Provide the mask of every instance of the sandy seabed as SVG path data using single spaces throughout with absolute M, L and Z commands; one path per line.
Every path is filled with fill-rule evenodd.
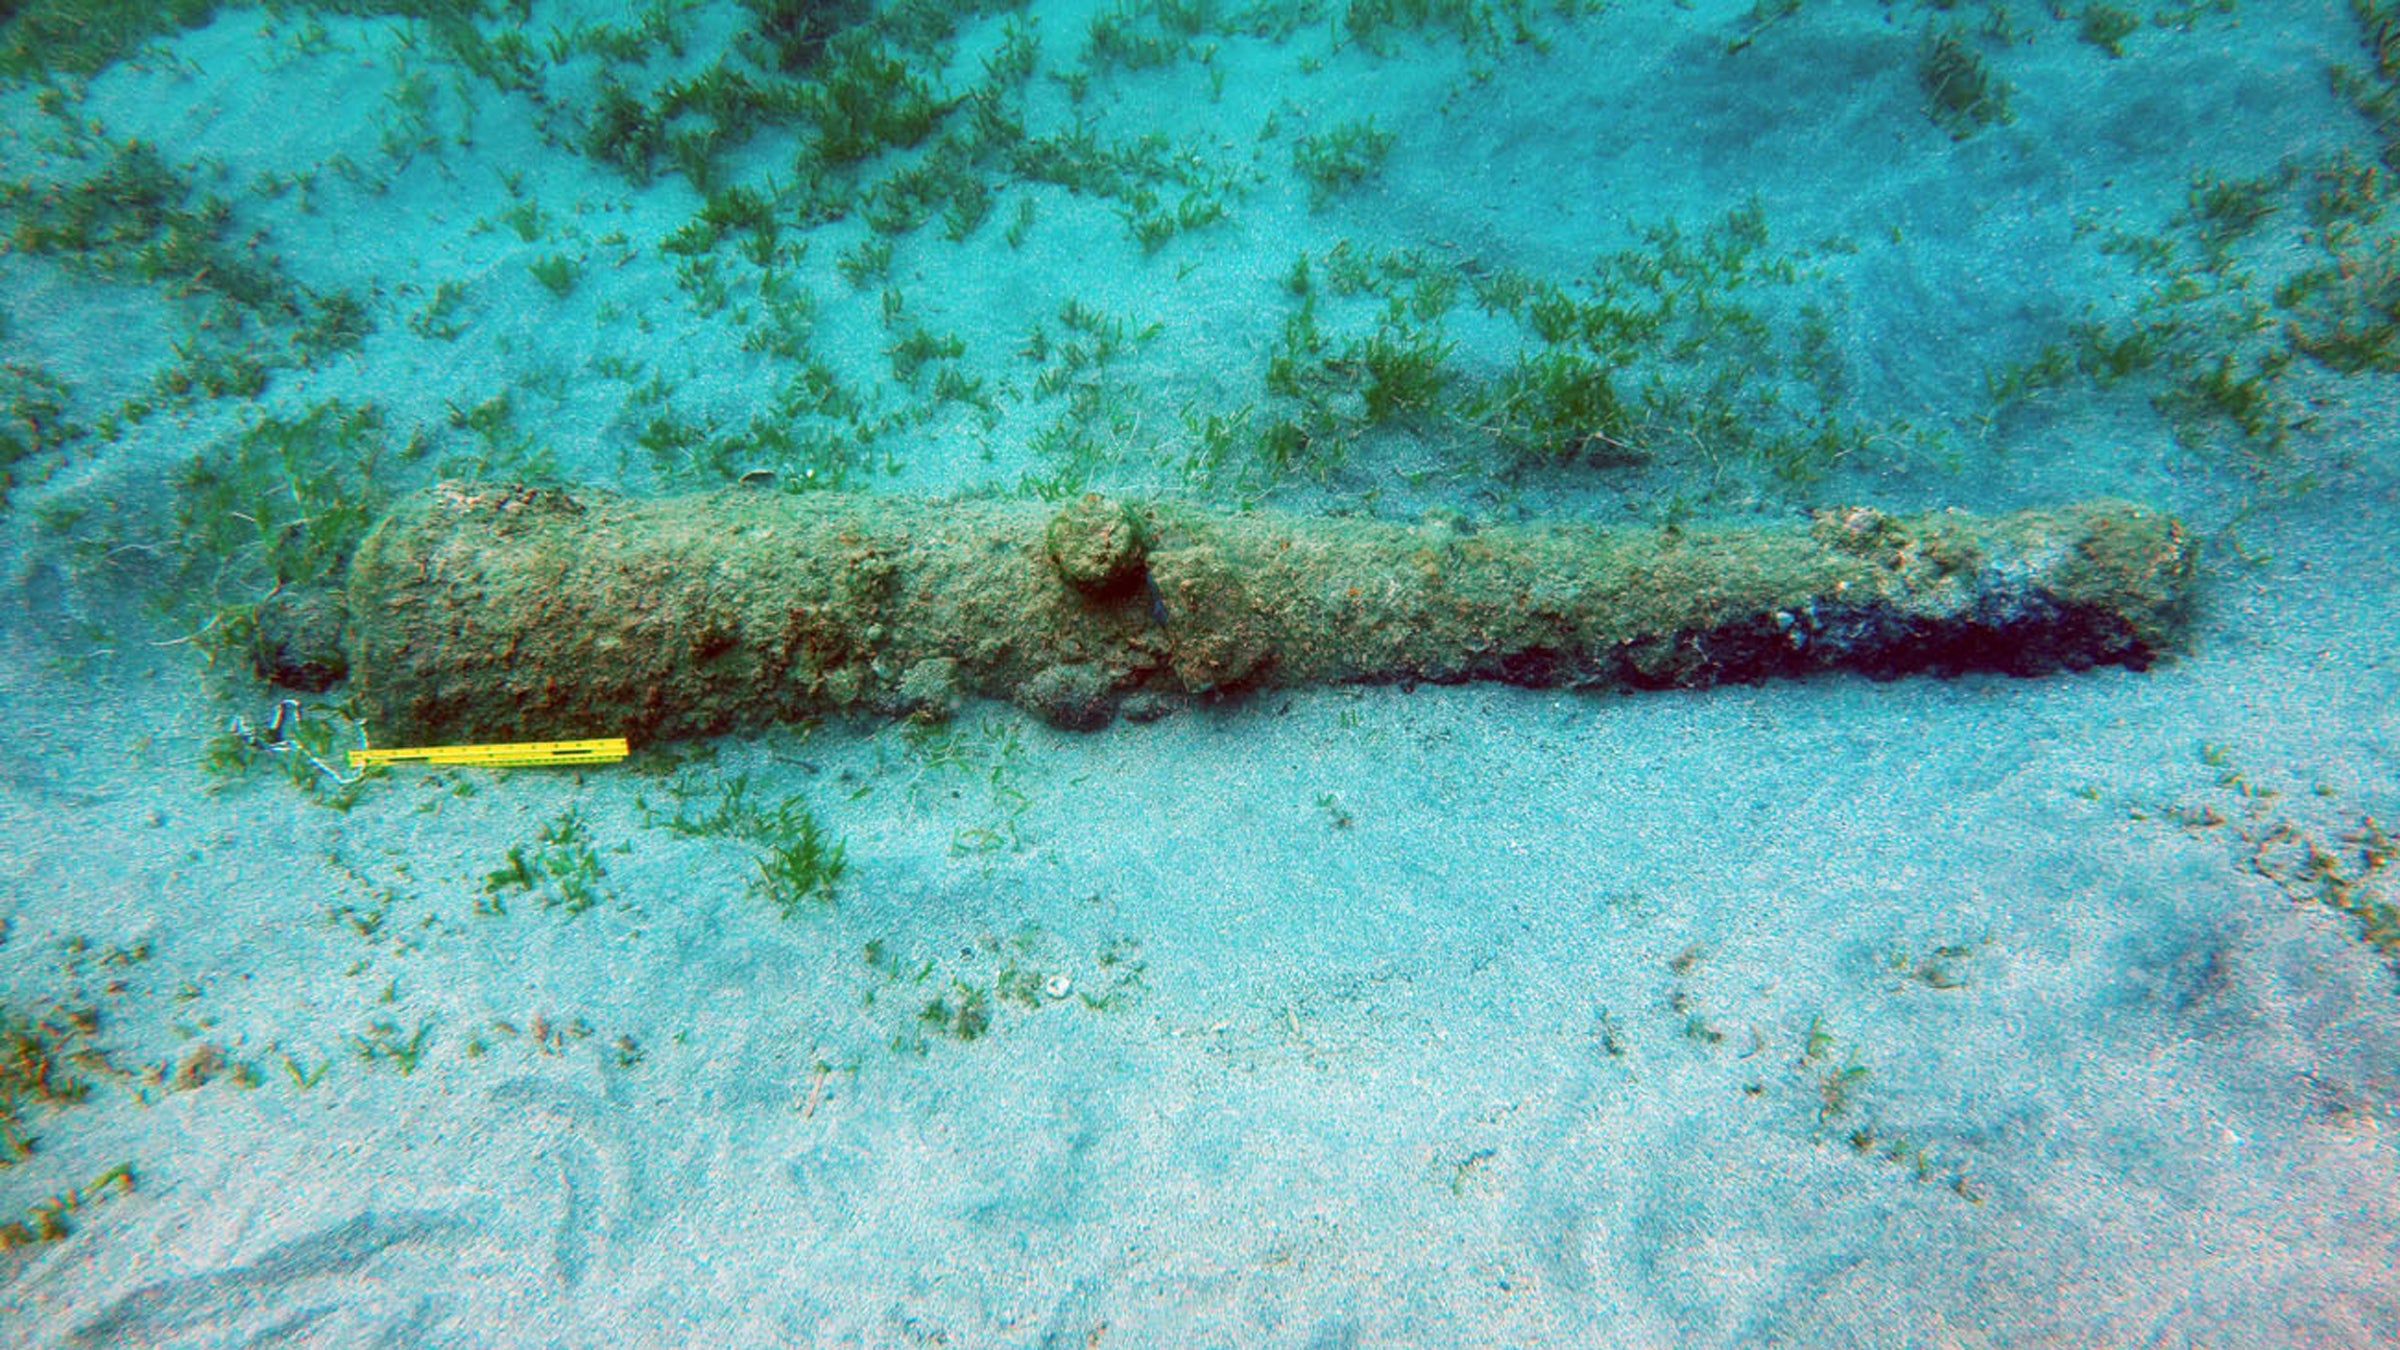
M 945 96 L 990 83 L 1014 32 L 1039 37 L 1031 75 L 1002 90 L 1026 137 L 1114 146 L 1117 177 L 1068 187 L 1031 157 L 977 157 L 989 217 L 874 223 L 972 109 L 844 166 L 852 208 L 829 219 L 794 199 L 803 120 L 719 148 L 719 182 L 779 193 L 771 269 L 723 240 L 669 249 L 705 202 L 663 143 L 645 177 L 583 138 L 615 85 L 648 100 L 721 58 L 760 73 L 762 6 L 544 4 L 476 29 L 525 32 L 531 88 L 489 75 L 421 20 L 230 8 L 84 80 L 0 91 L 14 246 L 0 253 L 0 339 L 19 402 L 54 385 L 77 432 L 16 466 L 0 610 L 0 986 L 15 1041 L 56 1057 L 55 1092 L 7 1080 L 28 1152 L 0 1168 L 0 1219 L 61 1233 L 0 1250 L 0 1340 L 39 1345 L 2379 1346 L 2400 1342 L 2400 982 L 2377 925 L 2400 802 L 2400 492 L 2388 372 L 2321 354 L 2371 303 L 2275 289 L 2335 255 L 2388 280 L 2375 110 L 2326 71 L 2374 71 L 2373 28 L 2330 2 L 2147 14 L 2108 51 L 2078 16 L 1855 3 L 1527 9 L 1532 41 L 1369 23 L 1332 4 L 1285 28 L 1201 5 L 1194 29 L 1083 3 L 973 9 L 911 57 Z M 373 451 L 393 490 L 453 475 L 673 491 L 753 470 L 917 496 L 1107 488 L 1393 518 L 1784 519 L 1832 503 L 1995 511 L 2110 494 L 2178 513 L 2208 542 L 2186 650 L 2143 673 L 1784 683 L 1650 694 L 1376 687 L 1258 693 L 1081 735 L 987 702 L 940 726 L 835 719 L 567 772 L 406 769 L 343 791 L 271 753 L 205 767 L 234 715 L 263 724 L 277 697 L 204 636 L 327 511 L 257 527 Z M 1561 462 L 1508 445 L 1516 405 L 1474 402 L 1543 339 L 1493 280 L 1515 274 L 1582 299 L 1667 218 L 1730 252 L 1684 271 L 1660 378 L 1703 382 L 1744 361 L 1800 413 L 1873 430 L 1825 457 L 1728 447 L 1690 422 L 1632 459 L 1595 440 Z M 215 396 L 162 393 L 225 333 L 226 279 L 22 232 L 137 139 L 229 212 L 208 246 L 282 275 L 236 336 L 284 352 L 339 293 L 368 321 Z M 1996 399 L 1989 377 L 2088 324 L 2114 341 L 2171 323 L 2149 365 Z M 1438 401 L 1381 408 L 1363 344 L 1379 334 L 1440 349 Z M 843 850 L 829 899 L 762 873 L 803 814 Z M 1985 61 L 2001 109 L 1947 108 L 1924 72 L 1945 39 Z M 1351 174 L 1310 169 L 1366 118 L 1390 143 Z M 2289 427 L 2243 426 L 2215 342 Z M 2237 229 L 2194 194 L 2238 180 L 2261 210 Z M 795 403 L 813 360 L 858 406 Z M 339 749 L 338 689 L 303 700 Z M 1277 352 L 1315 362 L 1289 389 L 1267 374 Z M 2372 199 L 2325 224 L 2335 181 Z

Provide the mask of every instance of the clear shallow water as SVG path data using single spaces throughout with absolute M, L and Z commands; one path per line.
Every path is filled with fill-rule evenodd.
M 18 1154 L 0 1173 L 10 1323 L 34 1344 L 469 1344 L 2377 1344 L 2394 1338 L 2394 978 L 2379 820 L 2394 816 L 2386 100 L 2375 24 L 2331 4 L 2075 16 L 1833 3 L 1797 7 L 1187 10 L 686 7 L 498 10 L 468 20 L 231 8 L 114 59 L 51 34 L 6 94 L 0 307 L 11 419 L 0 918 Z M 403 771 L 350 788 L 226 733 L 274 709 L 251 660 L 391 500 L 446 476 L 661 494 L 747 475 L 778 489 L 1064 497 L 1089 489 L 1398 519 L 1797 520 L 1828 504 L 1997 511 L 2111 494 L 2178 513 L 2208 543 L 2187 651 L 2142 673 L 1784 684 L 1631 695 L 1479 688 L 1286 690 L 1077 735 L 988 702 L 939 727 L 845 721 L 655 750 L 612 770 Z M 830 901 L 762 874 L 804 815 L 843 850 Z M 356 737 L 337 687 L 304 696 L 303 739 L 327 758 Z

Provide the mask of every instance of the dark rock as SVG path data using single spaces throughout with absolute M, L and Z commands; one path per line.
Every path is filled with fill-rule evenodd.
M 896 713 L 945 721 L 956 714 L 966 695 L 962 666 L 957 660 L 946 657 L 933 657 L 914 662 L 903 675 L 890 710 Z
M 1118 709 L 1118 715 L 1130 723 L 1143 724 L 1160 720 L 1173 714 L 1185 706 L 1185 700 L 1172 695 L 1153 691 L 1137 691 L 1126 698 Z
M 1076 663 L 1050 666 L 1034 675 L 1018 688 L 1014 702 L 1052 725 L 1064 730 L 1089 731 L 1104 729 L 1115 717 L 1116 699 L 1112 681 L 1106 671 L 1092 665 Z

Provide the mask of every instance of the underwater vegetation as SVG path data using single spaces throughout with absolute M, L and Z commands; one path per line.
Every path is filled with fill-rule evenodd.
M 846 846 L 826 830 L 800 794 L 788 795 L 771 804 L 752 796 L 749 776 L 739 775 L 713 782 L 686 774 L 670 781 L 666 788 L 678 805 L 671 816 L 637 798 L 646 823 L 685 838 L 731 838 L 758 846 L 751 892 L 770 902 L 785 919 L 795 918 L 807 902 L 831 903 L 848 868 Z M 714 795 L 706 810 L 696 813 L 689 808 L 692 801 Z
M 1110 480 L 1164 480 L 1251 496 L 1299 483 L 1359 482 L 1396 443 L 1431 449 L 1451 473 L 1661 475 L 1695 468 L 1774 493 L 1796 494 L 1867 458 L 1947 455 L 1959 417 L 1863 418 L 1850 408 L 1835 330 L 1843 240 L 1773 250 L 1755 203 L 1689 233 L 1656 221 L 1585 274 L 1540 278 L 1466 259 L 1390 264 L 1407 250 L 1323 247 L 1251 389 L 1154 408 L 1137 374 L 1040 362 L 1024 382 L 1005 377 L 978 334 L 895 285 L 895 259 L 933 240 L 966 244 L 1000 227 L 1015 248 L 1054 217 L 1063 193 L 1105 208 L 1135 251 L 1185 279 L 1242 239 L 1244 207 L 1273 176 L 1203 139 L 1115 128 L 1088 111 L 1111 82 L 1221 76 L 1224 45 L 1322 36 L 1355 58 L 1377 61 L 1427 43 L 1470 53 L 1470 79 L 1599 6 L 1470 0 L 1102 7 L 1076 36 L 997 0 L 902 0 L 886 5 L 745 0 L 721 50 L 701 50 L 694 14 L 664 2 L 530 36 L 528 5 L 461 0 L 347 0 L 324 11 L 405 18 L 385 168 L 336 162 L 259 178 L 253 194 L 306 209 L 320 174 L 374 189 L 414 155 L 447 153 L 430 86 L 458 71 L 455 99 L 498 96 L 538 124 L 551 145 L 611 167 L 635 188 L 680 176 L 700 200 L 688 224 L 655 241 L 581 236 L 565 212 L 532 201 L 518 173 L 494 222 L 526 242 L 522 273 L 564 305 L 584 303 L 612 251 L 619 266 L 652 245 L 668 256 L 695 318 L 729 325 L 760 368 L 748 408 L 696 406 L 676 375 L 608 354 L 625 403 L 608 432 L 645 461 L 661 488 L 752 480 L 786 490 L 841 486 L 901 464 L 895 442 L 921 427 L 956 428 L 1031 458 L 1014 489 L 1059 500 Z M 60 97 L 49 134 L 82 143 L 86 180 L 20 184 L 9 213 L 27 250 L 236 314 L 201 318 L 155 392 L 94 413 L 51 371 L 10 363 L 0 439 L 0 487 L 184 400 L 261 398 L 279 372 L 355 348 L 375 332 L 380 304 L 299 287 L 239 240 L 253 210 L 146 144 L 95 139 Z M 2276 354 L 2168 285 L 2143 315 L 2104 317 L 1994 377 L 2003 404 L 2074 382 L 2168 384 L 2152 401 L 2182 431 L 2275 445 L 2308 422 Z M 2346 373 L 2390 368 L 2394 269 L 2386 238 L 2326 232 L 2324 264 L 2272 282 L 2292 327 L 2282 350 Z M 1914 74 L 1927 116 L 1960 137 L 2008 120 L 2011 88 L 1992 66 L 2023 33 L 2000 13 L 1923 29 Z M 1402 151 L 1401 133 L 1369 115 L 1287 130 L 1296 104 L 1269 112 L 1259 141 L 1288 151 L 1289 185 L 1326 216 Z M 207 14 L 202 4 L 141 8 L 89 0 L 40 0 L 15 7 L 10 33 L 81 27 L 97 46 L 53 49 L 63 70 Z M 852 317 L 810 281 L 813 234 L 864 222 L 873 237 L 839 242 L 834 272 L 883 308 L 885 363 L 865 368 L 829 354 L 822 337 Z M 2145 30 L 2187 30 L 2205 5 L 2148 17 L 2097 2 L 2050 16 L 2104 58 L 2124 57 Z M 2370 64 L 2339 76 L 2379 126 L 2392 123 L 2390 5 L 2354 5 Z M 412 337 L 459 341 L 478 308 L 466 282 L 436 279 L 403 320 Z M 1455 295 L 1526 326 L 1529 340 L 1493 361 L 1463 348 L 1444 316 Z M 478 425 L 493 471 L 539 470 L 538 427 Z M 1812 18 L 1805 5 L 1760 4 L 1736 26 L 1735 50 Z M 289 15 L 301 47 L 333 41 L 302 4 Z M 1037 90 L 1087 110 L 1043 125 Z M 1174 444 L 1140 447 L 1136 427 L 1180 424 Z M 984 43 L 980 60 L 956 59 L 969 33 Z
M 1508 270 L 1474 272 L 1403 249 L 1365 255 L 1345 243 L 1295 263 L 1284 289 L 1297 300 L 1268 359 L 1262 382 L 1272 401 L 1205 417 L 1185 412 L 1200 447 L 1186 465 L 1187 478 L 1211 482 L 1231 472 L 1249 486 L 1304 467 L 1321 478 L 1339 469 L 1366 432 L 1395 425 L 1462 445 L 1495 447 L 1515 470 L 1619 468 L 1661 461 L 1748 465 L 1794 485 L 1810 482 L 1874 435 L 1911 435 L 1906 427 L 1848 424 L 1834 412 L 1840 374 L 1827 334 L 1827 315 L 1804 299 L 1805 259 L 1768 251 L 1763 211 L 1754 204 L 1731 211 L 1692 237 L 1671 221 L 1642 228 L 1643 246 L 1603 254 L 1583 276 L 1565 286 Z M 1468 293 L 1488 313 L 1509 315 L 1530 339 L 1497 380 L 1479 380 L 1456 368 L 1442 318 Z M 1373 315 L 1371 328 L 1344 335 L 1331 314 Z M 1228 452 L 1246 432 L 1257 449 L 1249 461 Z
M 1963 138 L 1982 128 L 2010 120 L 2009 101 L 2010 87 L 1993 75 L 1974 45 L 1976 37 L 1960 26 L 1927 30 L 1921 41 L 1917 65 L 1917 77 L 1928 115 L 1955 138 Z
M 156 373 L 149 389 L 84 424 L 61 419 L 70 391 L 35 370 L 11 366 L 17 425 L 0 444 L 0 472 L 40 451 L 70 446 L 88 433 L 106 443 L 157 413 L 205 398 L 256 398 L 277 370 L 306 368 L 357 348 L 375 328 L 362 302 L 345 291 L 317 292 L 294 282 L 274 263 L 234 240 L 234 212 L 229 199 L 201 189 L 186 169 L 171 165 L 154 145 L 140 140 L 110 142 L 54 101 L 49 121 L 36 128 L 65 162 L 91 164 L 93 171 L 78 180 L 29 176 L 0 182 L 0 219 L 8 220 L 11 245 L 27 255 L 54 259 L 87 276 L 155 290 L 183 319 L 186 334 L 173 345 L 175 360 Z M 47 407 L 28 385 L 59 405 Z
M 754 890 L 769 901 L 787 918 L 794 916 L 803 903 L 813 901 L 830 902 L 847 869 L 845 845 L 831 838 L 812 815 L 803 809 L 780 818 L 775 835 L 765 842 L 765 854 L 760 858 Z
M 29 477 L 39 477 L 58 464 L 60 452 L 88 431 L 66 420 L 69 390 L 56 376 L 37 366 L 8 361 L 0 364 L 0 511 L 7 507 L 10 490 Z
M 217 0 L 20 0 L 0 8 L 0 74 L 19 77 L 44 73 L 91 74 L 130 52 L 152 37 L 207 22 L 217 8 Z
M 356 545 L 386 506 L 388 444 L 380 408 L 326 401 L 293 418 L 267 417 L 185 462 L 176 478 L 172 503 L 172 543 L 163 550 L 164 573 L 155 592 L 162 619 L 197 626 L 191 641 L 213 661 L 233 659 L 263 678 L 277 675 L 289 653 L 276 642 L 277 604 L 284 596 L 320 593 L 340 583 Z M 328 670 L 319 690 L 339 680 L 341 670 Z M 402 462 L 423 452 L 414 445 L 400 450 Z
M 506 913 L 505 896 L 512 892 L 532 895 L 546 907 L 560 908 L 571 918 L 585 913 L 599 902 L 606 871 L 591 843 L 589 831 L 578 810 L 572 807 L 542 826 L 531 848 L 513 845 L 506 852 L 503 866 L 487 874 L 476 911 L 497 916 Z
M 2349 932 L 2400 976 L 2400 897 L 2395 897 L 2391 872 L 2400 855 L 2400 840 L 2372 816 L 2324 809 L 2339 793 L 2321 782 L 2304 795 L 2276 786 L 2267 776 L 2244 769 L 2226 744 L 2202 743 L 2195 750 L 2195 761 L 2210 783 L 2197 794 L 2160 807 L 2134 806 L 2136 818 L 2160 818 L 2199 836 L 2221 838 L 2243 871 L 2265 881 L 2295 903 L 2316 906 L 2350 921 Z
M 918 427 L 956 427 L 1018 447 L 1033 461 L 1015 490 L 1062 500 L 1101 482 L 1150 479 L 1251 495 L 1357 473 L 1361 452 L 1405 440 L 1431 448 L 1458 472 L 1651 474 L 1735 469 L 1775 491 L 1800 492 L 1863 456 L 1941 452 L 1949 427 L 1850 414 L 1825 280 L 1839 253 L 1770 248 L 1756 203 L 1689 233 L 1659 221 L 1585 274 L 1554 279 L 1342 243 L 1319 251 L 1253 390 L 1159 410 L 1100 341 L 1064 344 L 1052 362 L 1037 328 L 1026 381 L 997 376 L 981 335 L 917 307 L 895 282 L 895 245 L 972 241 L 1001 221 L 1011 248 L 1042 227 L 1050 188 L 1105 206 L 1136 250 L 1185 276 L 1205 264 L 1204 239 L 1237 236 L 1265 174 L 1196 140 L 1110 131 L 1095 118 L 1038 126 L 1027 93 L 1044 76 L 1081 104 L 1100 83 L 1211 68 L 1223 42 L 1288 39 L 1316 20 L 1370 57 L 1416 40 L 1457 44 L 1484 62 L 1592 6 L 1361 1 L 1330 7 L 1113 6 L 1073 45 L 1008 5 L 915 0 L 884 6 L 744 0 L 742 28 L 719 53 L 694 50 L 692 17 L 663 4 L 530 40 L 505 24 L 523 9 L 462 1 L 340 7 L 421 21 L 410 80 L 451 63 L 540 121 L 552 143 L 611 166 L 636 188 L 681 175 L 701 200 L 690 222 L 659 240 L 697 319 L 730 324 L 763 369 L 749 408 L 695 408 L 673 374 L 609 356 L 626 401 L 611 429 L 667 487 L 752 480 L 786 490 L 839 487 L 900 463 L 893 442 Z M 38 472 L 89 434 L 116 434 L 173 398 L 256 398 L 292 359 L 352 349 L 375 329 L 374 308 L 348 295 L 312 295 L 229 247 L 227 206 L 150 148 L 127 144 L 57 206 L 30 207 L 18 230 L 53 256 L 152 284 L 183 285 L 251 317 L 202 325 L 156 395 L 92 416 L 46 371 L 12 366 L 16 430 L 0 429 L 0 471 Z M 1290 182 L 1325 214 L 1397 154 L 1400 134 L 1367 115 L 1288 133 L 1280 108 L 1259 129 L 1265 144 L 1288 146 Z M 1927 29 L 1917 72 L 1930 113 L 1961 133 L 2006 116 L 2007 87 L 1984 61 L 2003 27 Z M 523 192 L 491 220 L 525 242 L 524 274 L 562 303 L 583 302 L 608 248 L 629 260 L 643 241 L 591 239 Z M 884 367 L 862 369 L 821 349 L 848 316 L 805 278 L 812 232 L 852 220 L 873 232 L 840 245 L 833 272 L 882 308 Z M 2339 270 L 2295 292 L 2312 350 L 2354 366 L 2376 360 L 2376 287 L 2337 285 Z M 2236 358 L 2193 366 L 2164 410 L 2184 419 L 2222 409 L 2271 437 L 2279 412 L 2256 392 L 2277 373 Z M 535 429 L 509 422 L 525 403 L 505 390 L 454 425 L 484 440 L 486 465 L 504 474 L 542 468 Z M 1463 352 L 1444 315 L 1466 295 L 1526 326 L 1529 340 L 1494 367 Z M 414 337 L 456 342 L 474 321 L 475 300 L 464 282 L 437 279 L 404 324 Z M 953 59 L 967 25 L 996 17 L 1001 40 L 976 63 Z M 2106 6 L 2089 7 L 2080 30 L 2101 47 L 2126 41 Z M 1135 430 L 1165 413 L 1184 433 L 1154 454 Z M 402 131 L 392 162 L 441 146 L 442 133 Z M 256 185 L 260 193 L 308 195 L 313 169 Z M 2032 392 L 2059 362 L 2038 356 L 2013 392 Z M 761 175 L 757 148 L 770 133 L 789 149 Z M 1760 13 L 1760 23 L 1802 21 L 1789 7 Z M 378 170 L 325 165 L 370 185 Z M 1161 324 L 1130 314 L 1120 321 L 1149 334 Z M 396 118 L 431 116 L 405 96 Z
M 2077 35 L 2080 40 L 2101 50 L 2114 59 L 2124 57 L 2124 40 L 2143 28 L 2143 18 L 2135 12 L 2102 3 L 2092 3 L 2085 6 L 2079 18 Z
M 2390 213 L 2394 162 L 2400 162 L 2400 11 L 2388 3 L 2358 0 L 2350 8 L 2369 67 L 2335 66 L 2332 85 L 2383 138 L 2382 155 L 2370 162 L 2349 151 L 2286 159 L 2272 172 L 2245 177 L 2195 173 L 2182 209 L 2153 234 L 2086 228 L 2141 286 L 2129 313 L 2088 312 L 2067 338 L 1993 374 L 1989 391 L 2002 409 L 2068 385 L 2143 388 L 2178 440 L 2193 448 L 2231 448 L 2231 464 L 2248 477 L 2293 492 L 2315 480 L 2291 455 L 2293 438 L 2314 428 L 2327 388 L 2310 367 L 2339 376 L 2400 371 L 2400 239 Z M 2297 255 L 2262 226 L 2283 219 L 2306 224 Z
M 200 1042 L 176 1062 L 132 1068 L 121 1066 L 102 1042 L 103 1002 L 126 994 L 133 971 L 154 955 L 150 941 L 104 948 L 78 935 L 60 938 L 55 948 L 66 987 L 39 998 L 18 990 L 0 1002 L 0 1182 L 17 1182 L 16 1169 L 33 1163 L 48 1150 L 44 1139 L 53 1126 L 64 1128 L 70 1114 L 93 1103 L 96 1086 L 112 1083 L 128 1087 L 145 1103 L 157 1092 L 193 1090 L 222 1075 L 246 1086 L 256 1080 L 247 1066 L 229 1063 L 211 1042 Z M 18 1209 L 13 1200 L 0 1213 L 0 1252 L 53 1242 L 73 1233 L 73 1216 L 108 1197 L 132 1192 L 137 1186 L 133 1163 L 123 1160 L 85 1181 Z M 7 921 L 0 918 L 0 944 L 14 936 Z
M 1120 1010 L 1136 1004 L 1146 990 L 1141 942 L 1130 938 L 1109 939 L 1085 956 L 1070 953 L 1038 925 L 1028 923 L 1005 935 L 983 934 L 951 958 L 903 955 L 897 939 L 876 938 L 862 945 L 863 964 L 878 981 L 864 989 L 861 1002 L 869 1010 L 891 1009 L 889 1048 L 902 1056 L 923 1057 L 940 1040 L 964 1044 L 981 1040 L 1017 1019 L 1055 1007 L 1080 1008 L 1090 1013 Z
M 1831 313 L 1808 287 L 1822 272 L 1823 258 L 1772 248 L 1764 207 L 1754 200 L 1690 233 L 1671 220 L 1640 227 L 1641 245 L 1603 254 L 1568 286 L 1504 271 L 1472 280 L 1480 306 L 1516 318 L 1531 339 L 1498 380 L 1462 400 L 1461 411 L 1520 467 L 1628 467 L 1660 460 L 1697 467 L 1747 466 L 1788 487 L 1804 488 L 1877 439 L 1935 445 L 1941 435 L 1898 420 L 1870 425 L 1843 414 L 1842 366 L 1830 336 Z
M 1710 991 L 1709 948 L 1694 944 L 1665 963 L 1670 980 L 1659 1023 L 1690 1053 L 1725 1070 L 1741 1101 L 1769 1108 L 1795 1140 L 1820 1149 L 1836 1149 L 1921 1184 L 1937 1184 L 1968 1204 L 1984 1204 L 1988 1187 L 1974 1175 L 1971 1137 L 1953 1128 L 1910 1123 L 1911 1104 L 1877 1085 L 1875 1062 L 1864 1045 L 1844 1041 L 1820 1012 L 1801 1031 L 1753 1020 Z M 1885 1000 L 1905 1002 L 1920 997 L 1961 998 L 1971 988 L 1967 970 L 1979 952 L 1980 942 L 1940 942 L 1922 959 L 1895 943 L 1876 970 Z M 1627 1063 L 1646 1052 L 1646 1043 L 1606 1007 L 1595 1009 L 1591 1035 L 1611 1062 Z
M 89 1095 L 90 1082 L 75 1072 L 75 1059 L 90 1052 L 99 1027 L 99 1013 L 90 1009 L 54 1009 L 38 1016 L 0 1005 L 0 1167 L 18 1163 L 32 1156 L 39 1139 L 32 1126 L 36 1113 L 79 1104 Z
M 87 1182 L 30 1205 L 22 1219 L 0 1221 L 0 1251 L 60 1240 L 74 1231 L 68 1217 L 112 1194 L 130 1194 L 137 1186 L 133 1164 L 122 1161 L 102 1171 Z
M 1309 186 L 1313 205 L 1321 208 L 1333 197 L 1364 182 L 1380 170 L 1396 141 L 1396 133 L 1376 127 L 1373 116 L 1337 124 L 1320 134 L 1304 135 L 1293 144 L 1292 161 L 1294 170 Z

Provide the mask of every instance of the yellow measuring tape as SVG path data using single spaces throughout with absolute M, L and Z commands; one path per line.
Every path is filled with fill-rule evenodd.
M 355 749 L 348 752 L 348 762 L 353 769 L 374 765 L 419 764 L 468 765 L 490 767 L 565 766 L 614 762 L 625 758 L 629 752 L 627 739 L 620 737 L 580 740 L 378 749 Z

